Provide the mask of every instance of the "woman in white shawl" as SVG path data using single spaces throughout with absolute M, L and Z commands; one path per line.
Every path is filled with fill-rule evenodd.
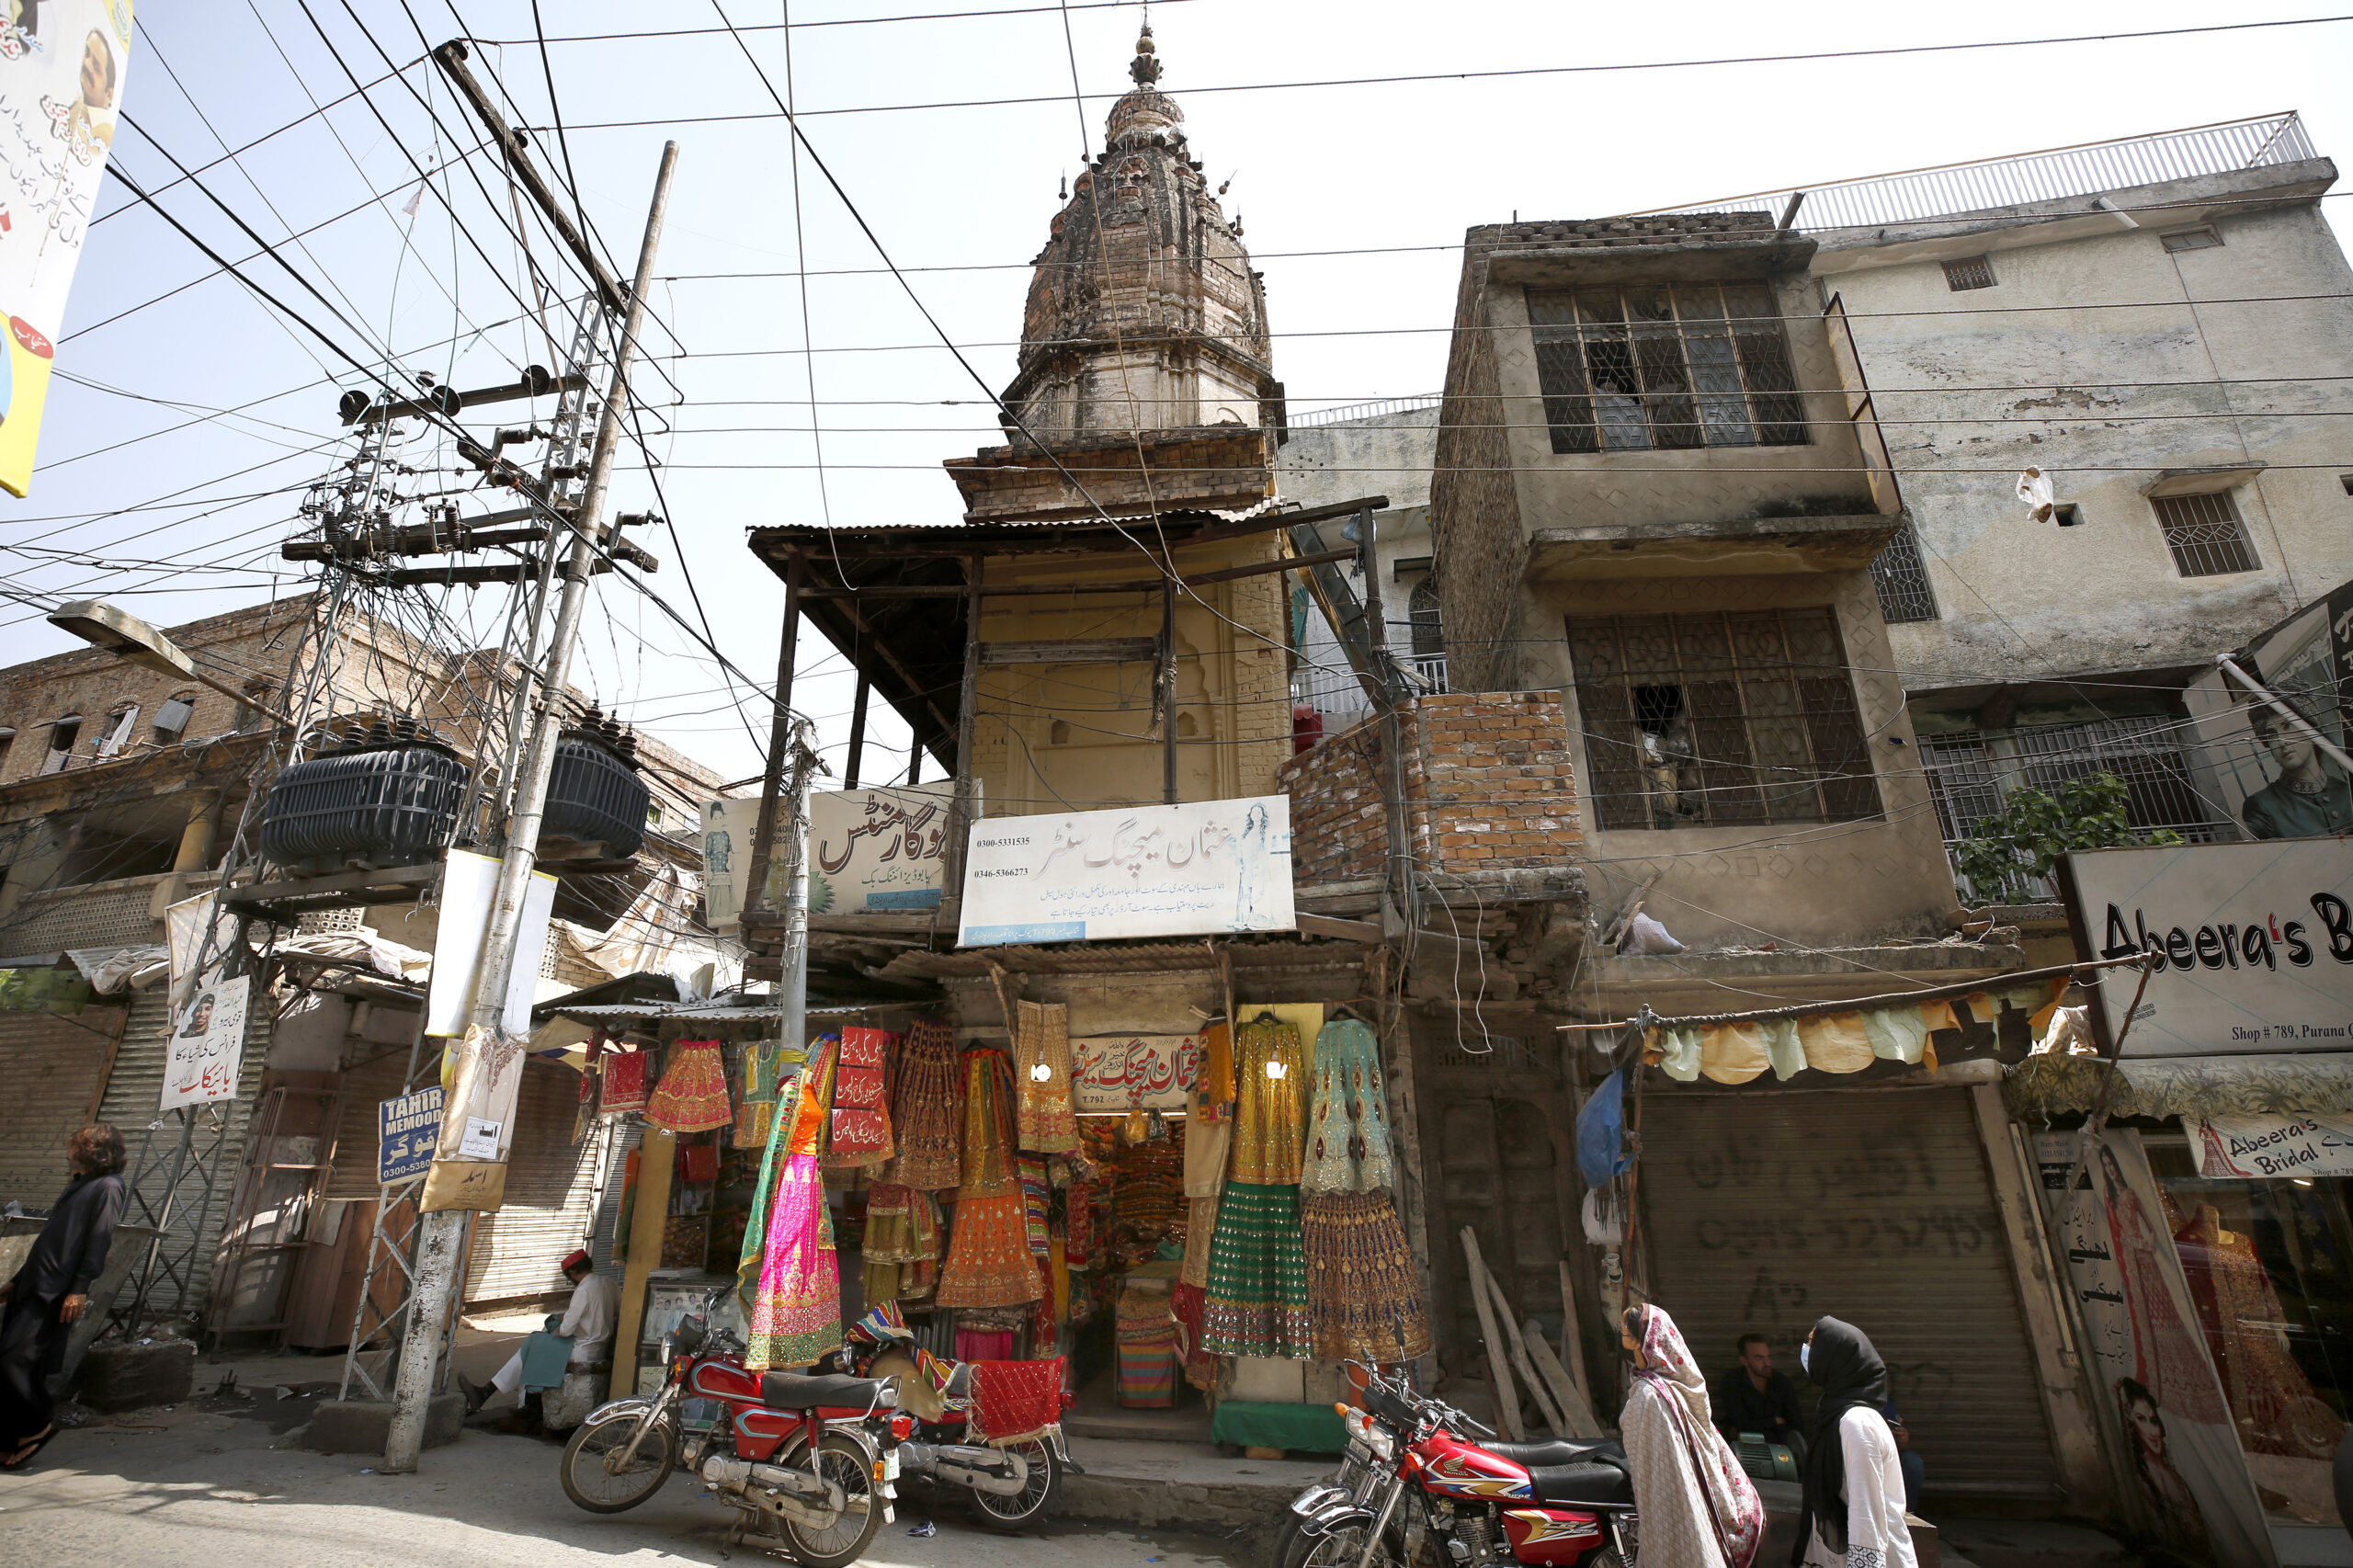
M 1681 1568 L 1749 1568 L 1761 1540 L 1765 1517 L 1758 1494 L 1711 1423 L 1707 1385 L 1668 1314 L 1654 1306 L 1636 1306 L 1624 1314 L 1622 1338 L 1634 1372 L 1620 1421 L 1640 1517 L 1643 1558 Z

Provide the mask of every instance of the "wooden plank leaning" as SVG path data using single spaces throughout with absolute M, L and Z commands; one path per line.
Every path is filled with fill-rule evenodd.
M 1485 1275 L 1485 1285 L 1494 1301 L 1495 1312 L 1506 1331 L 1517 1376 L 1529 1389 L 1548 1426 L 1556 1437 L 1570 1437 L 1565 1415 L 1548 1384 L 1538 1374 L 1508 1300 L 1505 1296 L 1498 1282 L 1491 1273 Z
M 1524 1437 L 1506 1345 L 1497 1329 L 1494 1306 L 1485 1289 L 1485 1273 L 1474 1230 L 1466 1224 L 1460 1233 L 1469 1264 L 1469 1284 L 1485 1346 L 1489 1387 L 1494 1404 L 1494 1424 L 1506 1440 L 1518 1441 Z
M 1540 1383 L 1550 1387 L 1566 1422 L 1559 1430 L 1560 1437 L 1587 1440 L 1603 1437 L 1603 1429 L 1586 1398 L 1577 1387 L 1540 1330 L 1535 1319 L 1529 1318 L 1527 1331 L 1528 1344 Z

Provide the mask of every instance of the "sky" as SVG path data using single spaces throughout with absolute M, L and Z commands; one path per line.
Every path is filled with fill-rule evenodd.
M 1029 262 L 1126 77 L 1138 8 L 1021 0 L 673 0 L 659 6 L 543 0 L 544 52 L 527 0 L 215 0 L 140 11 L 113 159 L 182 225 L 234 261 L 272 247 L 246 274 L 378 375 L 425 371 L 462 388 L 504 383 L 555 357 L 537 315 L 502 170 L 426 50 L 466 36 L 473 66 L 530 129 L 540 169 L 575 189 L 618 275 L 630 275 L 665 139 L 680 143 L 637 389 L 655 473 L 633 445 L 614 481 L 613 510 L 664 510 L 672 527 L 631 536 L 663 559 L 650 586 L 742 672 L 774 672 L 782 585 L 744 549 L 745 528 L 785 523 L 953 525 L 961 510 L 939 460 L 999 440 L 986 396 L 1010 381 Z M 2353 145 L 2353 19 L 2165 37 L 1859 57 L 1851 52 L 2244 24 L 2325 12 L 2143 4 L 1610 7 L 1480 0 L 1447 6 L 1161 0 L 1151 21 L 1198 157 L 1265 274 L 1277 367 L 1296 411 L 1438 391 L 1462 232 L 1475 223 L 1605 215 L 2299 109 L 2324 155 Z M 76 646 L 40 619 L 40 605 L 98 593 L 165 627 L 305 588 L 278 543 L 303 530 L 304 488 L 352 456 L 335 407 L 343 388 L 378 385 L 249 290 L 110 177 L 74 280 L 31 496 L 0 499 L 0 644 L 11 662 Z M 599 578 L 573 679 L 614 710 L 733 779 L 760 771 L 767 706 L 644 595 Z M 839 768 L 853 687 L 842 660 L 812 631 L 795 695 Z M 419 591 L 453 636 L 496 640 L 499 592 Z M 868 744 L 904 768 L 906 727 L 878 702 Z M 578 276 L 529 223 L 534 258 L 576 290 Z M 812 151 L 796 154 L 774 95 L 790 95 Z M 402 454 L 425 470 L 452 460 L 427 436 Z M 482 427 L 523 422 L 518 403 L 480 411 Z

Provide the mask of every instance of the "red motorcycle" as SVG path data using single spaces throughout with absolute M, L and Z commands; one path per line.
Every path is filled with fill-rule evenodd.
M 1333 1483 L 1309 1489 L 1296 1499 L 1277 1559 L 1279 1568 L 1478 1568 L 1517 1563 L 1562 1568 L 1636 1568 L 1639 1524 L 1624 1450 L 1616 1441 L 1475 1442 L 1464 1433 L 1493 1434 L 1460 1412 L 1368 1375 L 1361 1408 L 1339 1407 L 1348 1432 L 1346 1454 Z
M 806 1568 L 847 1568 L 865 1552 L 881 1526 L 892 1518 L 902 1442 L 913 1432 L 915 1420 L 898 1410 L 898 1390 L 892 1381 L 748 1370 L 742 1363 L 744 1346 L 728 1329 L 707 1333 L 705 1315 L 684 1317 L 661 1345 L 666 1377 L 658 1395 L 611 1400 L 590 1414 L 568 1441 L 560 1471 L 564 1492 L 578 1507 L 608 1515 L 636 1506 L 655 1494 L 681 1463 L 740 1517 L 729 1539 L 780 1548 Z

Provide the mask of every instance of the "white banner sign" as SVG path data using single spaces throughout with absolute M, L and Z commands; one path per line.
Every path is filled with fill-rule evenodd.
M 2259 1179 L 2353 1176 L 2353 1113 L 2297 1113 L 2183 1119 L 2199 1153 L 2201 1176 L 2216 1179 Z
M 448 850 L 437 928 L 434 964 L 429 977 L 425 1033 L 439 1037 L 460 1037 L 467 1028 L 474 1004 L 483 948 L 502 861 L 460 850 Z M 558 881 L 552 875 L 534 871 L 528 881 L 501 1022 L 503 1030 L 518 1037 L 528 1035 Z
M 1112 1036 L 1074 1039 L 1071 1040 L 1075 1105 L 1080 1112 L 1117 1112 L 1138 1108 L 1180 1110 L 1196 1084 L 1202 1051 L 1199 1035 Z
M 1294 929 L 1288 796 L 1279 796 L 977 821 L 971 831 L 961 915 L 960 945 L 975 946 Z
M 911 787 L 873 787 L 813 795 L 811 808 L 813 844 L 810 907 L 813 914 L 927 911 L 938 908 L 944 886 L 943 850 L 954 792 L 953 782 Z
M 2155 961 L 2125 1049 L 2134 1057 L 2353 1050 L 2353 838 L 2317 839 L 2101 850 L 2070 854 L 2064 863 L 2071 915 L 2083 956 L 2117 958 L 2145 950 Z M 2096 989 L 2090 1016 L 2103 1048 L 2112 1051 L 2138 979 L 2120 970 Z
M 250 978 L 241 977 L 199 984 L 168 1044 L 160 1108 L 164 1110 L 233 1098 L 236 1094 L 245 1032 Z

